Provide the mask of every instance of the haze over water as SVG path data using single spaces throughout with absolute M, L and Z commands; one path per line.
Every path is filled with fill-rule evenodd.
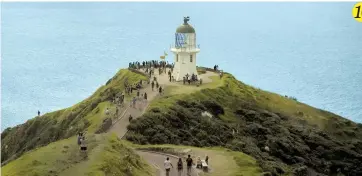
M 38 110 L 44 113 L 68 107 L 81 101 L 89 96 L 117 72 L 121 68 L 126 68 L 129 62 L 156 59 L 173 43 L 175 30 L 183 21 L 183 16 L 190 16 L 190 23 L 195 27 L 201 51 L 197 57 L 197 64 L 210 67 L 216 64 L 222 69 L 233 74 L 238 79 L 252 86 L 284 95 L 294 96 L 300 101 L 316 107 L 330 111 L 357 122 L 362 122 L 362 23 L 358 23 L 352 18 L 351 11 L 354 3 L 290 3 L 283 2 L 275 3 L 108 3 L 91 3 L 2 3 L 1 45 L 2 49 L 2 108 L 2 129 L 22 123 L 35 116 Z M 172 56 L 169 52 L 169 62 Z

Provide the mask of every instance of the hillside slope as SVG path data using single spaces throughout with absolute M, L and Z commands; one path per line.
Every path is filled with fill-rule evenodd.
M 233 150 L 243 152 L 255 158 L 262 170 L 272 175 L 302 175 L 311 174 L 332 175 L 339 172 L 348 175 L 362 175 L 362 126 L 332 113 L 317 109 L 299 102 L 294 99 L 257 89 L 236 80 L 232 75 L 226 73 L 221 80 L 212 76 L 213 83 L 193 89 L 191 85 L 186 88 L 182 85 L 166 87 L 165 94 L 152 102 L 143 117 L 134 120 L 128 127 L 127 139 L 138 144 L 172 144 L 189 146 L 206 147 L 219 146 Z M 94 163 L 80 162 L 82 166 L 63 168 L 73 164 L 73 159 L 78 162 L 76 158 L 64 158 L 57 161 L 60 156 L 49 146 L 60 145 L 76 139 L 70 138 L 80 131 L 86 131 L 90 134 L 100 130 L 104 119 L 114 119 L 115 115 L 104 115 L 105 108 L 114 108 L 111 102 L 112 97 L 123 90 L 125 81 L 131 84 L 148 79 L 143 74 L 123 69 L 87 99 L 71 107 L 34 118 L 21 125 L 6 129 L 1 135 L 2 142 L 1 151 L 2 156 L 1 161 L 11 162 L 2 168 L 10 175 L 17 175 L 22 173 L 11 173 L 17 171 L 21 172 L 38 173 L 34 169 L 42 171 L 40 175 L 47 172 L 58 172 L 66 175 L 77 172 L 78 168 L 88 168 Z M 47 161 L 43 160 L 39 163 L 33 159 L 41 158 L 41 151 L 48 153 L 52 164 L 46 165 Z M 104 150 L 103 142 L 95 142 L 94 153 Z M 115 160 L 99 159 L 105 162 L 104 166 L 110 163 L 117 164 Z M 206 111 L 212 114 L 213 118 L 200 115 Z M 139 169 L 140 174 L 148 172 L 146 165 L 144 169 Z M 108 169 L 117 172 L 121 172 L 113 167 Z M 90 171 L 97 173 L 92 166 Z M 96 141 L 98 135 L 93 135 Z M 65 163 L 60 166 L 58 162 Z M 63 139 L 67 140 L 55 142 Z M 16 169 L 20 167 L 24 169 Z
M 74 137 L 49 144 L 45 147 L 38 148 L 24 154 L 23 156 L 1 168 L 2 176 L 12 176 L 16 175 L 39 176 L 53 175 L 64 176 L 74 175 L 78 176 L 109 175 L 122 175 L 145 176 L 151 175 L 153 171 L 151 169 L 133 150 L 129 148 L 114 135 L 93 135 L 95 134 L 86 136 L 88 143 L 88 159 L 80 155 L 76 140 L 78 140 Z
M 113 106 L 110 102 L 114 95 L 123 91 L 125 82 L 132 84 L 139 82 L 141 80 L 147 80 L 144 75 L 135 73 L 126 69 L 122 69 L 103 86 L 98 89 L 93 95 L 79 103 L 71 107 L 42 115 L 42 116 L 31 119 L 24 123 L 15 127 L 5 129 L 1 134 L 1 139 L 2 143 L 1 148 L 1 161 L 6 163 L 20 156 L 25 152 L 40 146 L 44 146 L 50 143 L 61 139 L 65 139 L 75 135 L 81 131 L 87 131 L 90 133 L 96 132 L 102 124 L 104 119 L 108 118 L 113 119 L 115 115 L 106 116 L 104 112 L 106 108 L 110 108 L 112 111 Z
M 225 74 L 223 79 L 224 86 L 212 89 L 205 89 L 191 94 L 171 95 L 163 97 L 151 103 L 148 112 L 131 123 L 128 127 L 127 139 L 140 144 L 168 144 L 202 146 L 221 146 L 246 153 L 256 158 L 263 169 L 273 175 L 286 174 L 301 175 L 312 174 L 331 175 L 339 173 L 347 175 L 362 175 L 362 125 L 325 111 L 308 106 L 293 99 L 257 89 L 242 83 L 229 74 Z M 200 115 L 205 111 L 209 112 L 215 117 L 211 118 Z

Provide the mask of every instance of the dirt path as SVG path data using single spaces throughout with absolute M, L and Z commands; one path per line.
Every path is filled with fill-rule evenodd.
M 165 161 L 167 156 L 165 155 L 160 154 L 156 153 L 141 151 L 137 151 L 138 154 L 145 160 L 155 167 L 158 171 L 157 176 L 165 176 L 164 161 Z M 169 156 L 169 158 L 171 161 L 174 168 L 171 168 L 171 170 L 169 176 L 178 176 L 177 165 L 178 158 L 174 158 L 176 157 Z M 185 160 L 184 162 L 183 167 L 184 168 L 181 174 L 181 176 L 187 176 L 187 172 Z M 197 172 L 195 168 L 193 167 L 191 171 L 191 176 L 197 176 Z

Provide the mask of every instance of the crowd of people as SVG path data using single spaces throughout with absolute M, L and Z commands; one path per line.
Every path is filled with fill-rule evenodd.
M 173 68 L 174 64 L 169 64 L 169 63 L 165 61 L 151 60 L 152 61 L 147 61 L 137 62 L 139 61 L 134 62 L 130 62 L 129 64 L 129 68 L 132 69 L 140 70 L 141 69 L 147 69 L 156 68 L 154 69 L 163 68 Z
M 200 77 L 200 79 L 196 76 L 198 75 L 192 74 L 191 76 L 188 74 L 186 74 L 183 78 L 183 84 L 186 84 L 186 82 L 190 85 L 192 83 L 193 83 L 199 82 L 200 86 L 202 84 L 202 80 Z
M 186 163 L 186 169 L 187 167 L 186 174 L 189 176 L 191 176 L 192 170 L 192 166 L 195 165 L 196 165 L 196 169 L 197 168 L 200 168 L 200 165 L 202 169 L 202 166 L 200 157 L 197 158 L 197 160 L 196 164 L 194 162 L 190 155 L 189 154 L 185 161 Z M 168 156 L 164 162 L 164 165 L 166 173 L 166 176 L 169 176 L 170 172 L 173 167 L 172 163 L 169 157 Z M 181 176 L 183 172 L 183 168 L 184 162 L 183 164 L 182 158 L 179 158 L 177 162 L 177 172 L 179 176 Z M 207 155 L 205 159 L 206 164 L 208 164 L 209 157 Z

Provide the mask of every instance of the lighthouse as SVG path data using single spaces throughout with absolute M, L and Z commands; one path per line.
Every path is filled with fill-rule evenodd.
M 200 50 L 198 46 L 196 44 L 196 36 L 195 29 L 187 22 L 191 19 L 188 17 L 184 17 L 184 22 L 176 29 L 175 38 L 175 43 L 176 44 L 171 47 L 171 52 L 175 53 L 174 54 L 174 67 L 172 75 L 173 75 L 177 82 L 178 81 L 182 81 L 184 76 L 189 75 L 190 78 L 192 74 L 197 75 L 198 75 L 196 68 L 196 62 L 197 60 L 196 55 Z

